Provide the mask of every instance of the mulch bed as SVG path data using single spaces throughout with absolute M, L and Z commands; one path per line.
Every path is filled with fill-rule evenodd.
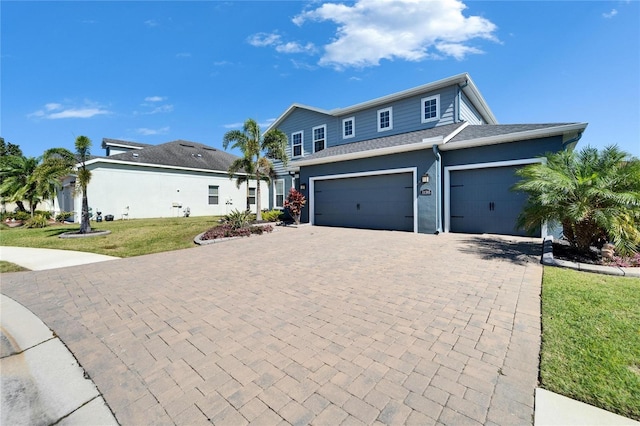
M 634 267 L 640 267 L 640 254 L 636 254 L 635 257 L 622 259 L 617 257 L 609 261 L 603 261 L 600 254 L 600 250 L 592 246 L 588 253 L 583 251 L 578 250 L 570 245 L 568 242 L 560 240 L 553 243 L 553 254 L 554 258 L 567 261 L 590 264 L 597 265 L 615 266 Z

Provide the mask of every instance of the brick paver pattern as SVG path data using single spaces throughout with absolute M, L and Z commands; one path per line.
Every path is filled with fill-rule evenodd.
M 183 250 L 63 269 L 2 275 L 2 292 L 28 307 L 56 332 L 92 378 L 121 424 L 318 425 L 361 424 L 478 425 L 532 424 L 540 339 L 540 297 L 542 269 L 536 256 L 540 250 L 540 240 L 512 237 L 449 234 L 432 235 L 305 226 L 296 229 L 280 228 L 274 233 Z

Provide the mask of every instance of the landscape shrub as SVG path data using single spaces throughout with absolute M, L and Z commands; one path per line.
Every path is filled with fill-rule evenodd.
M 64 222 L 72 216 L 74 214 L 71 212 L 60 212 L 60 213 L 56 215 L 55 220 L 58 222 Z
M 44 216 L 47 220 L 51 219 L 52 215 L 50 211 L 35 210 L 34 215 L 40 215 Z
M 48 224 L 48 218 L 43 214 L 37 214 L 32 218 L 27 219 L 24 225 L 27 228 L 43 228 L 47 226 Z
M 205 232 L 201 237 L 202 240 L 210 240 L 223 238 L 240 237 L 246 237 L 252 234 L 261 235 L 265 232 L 269 233 L 273 231 L 273 227 L 271 225 L 261 226 L 255 226 L 239 228 L 234 229 L 230 224 L 224 224 L 213 228 L 212 228 Z
M 265 221 L 270 222 L 274 222 L 280 220 L 281 220 L 281 215 L 284 213 L 280 210 L 276 209 L 272 210 L 262 212 L 262 219 Z
M 249 223 L 255 220 L 255 215 L 248 211 L 241 211 L 236 209 L 230 213 L 225 216 L 223 222 L 228 225 L 233 229 L 238 229 L 248 227 Z
M 26 212 L 19 211 L 14 213 L 13 212 L 13 217 L 11 217 L 17 221 L 25 221 L 30 219 L 31 217 L 30 213 Z

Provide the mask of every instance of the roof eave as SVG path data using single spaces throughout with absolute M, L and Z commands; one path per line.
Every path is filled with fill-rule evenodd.
M 522 140 L 534 139 L 538 138 L 568 134 L 573 132 L 582 133 L 586 128 L 589 123 L 574 123 L 570 124 L 545 128 L 505 134 L 467 140 L 458 142 L 448 143 L 444 143 L 438 147 L 442 151 L 461 149 L 512 142 Z
M 222 170 L 206 169 L 186 167 L 168 165 L 148 163 L 142 163 L 104 158 L 90 160 L 84 164 L 87 166 L 92 165 L 99 163 L 103 163 L 123 165 L 129 165 L 141 167 L 167 169 L 189 171 L 195 171 L 202 172 L 215 173 L 228 174 L 227 170 Z M 246 175 L 246 173 L 235 173 L 238 175 Z

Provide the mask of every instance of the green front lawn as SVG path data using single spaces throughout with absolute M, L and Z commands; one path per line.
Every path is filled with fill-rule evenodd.
M 640 279 L 608 276 L 545 266 L 542 293 L 542 328 L 541 379 L 543 388 L 633 419 L 640 420 Z
M 80 225 L 54 225 L 38 229 L 9 228 L 3 225 L 0 229 L 0 245 L 60 249 L 83 251 L 120 257 L 128 257 L 173 250 L 194 247 L 193 238 L 197 235 L 218 224 L 219 217 L 210 217 L 202 217 L 118 220 L 111 222 L 91 223 L 93 230 L 110 230 L 112 234 L 97 237 L 64 239 L 58 237 L 61 233 L 77 231 Z

